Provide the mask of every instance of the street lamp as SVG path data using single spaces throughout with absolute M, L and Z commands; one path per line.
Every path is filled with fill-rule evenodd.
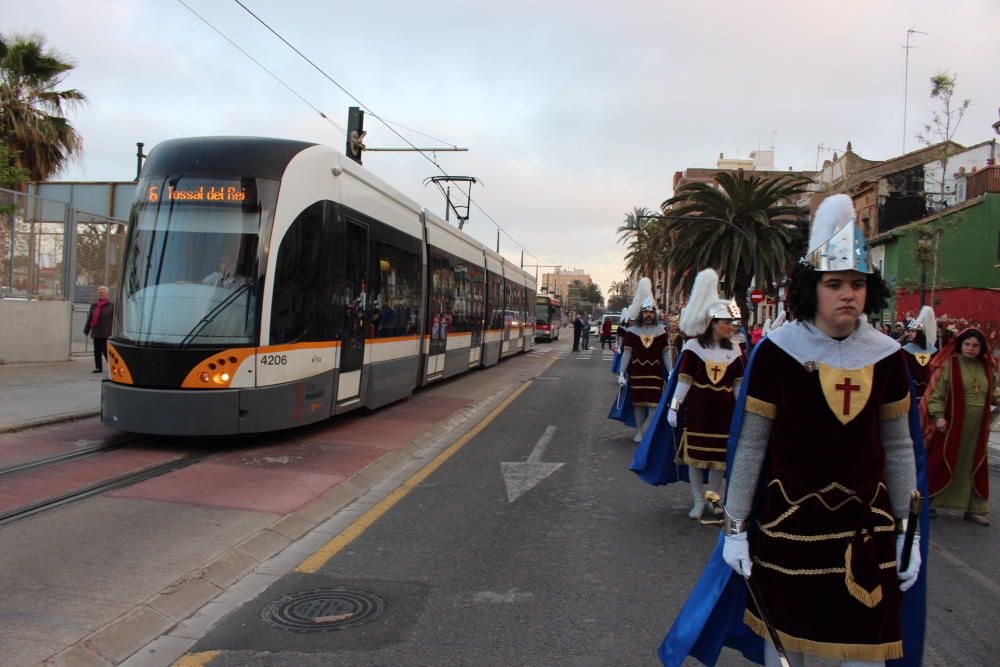
M 740 234 L 747 243 L 751 251 L 751 260 L 753 272 L 753 278 L 757 278 L 757 261 L 755 249 L 755 245 L 746 232 L 730 220 L 708 216 L 650 215 L 641 215 L 636 218 L 675 220 L 692 220 L 717 222 L 725 224 Z M 752 291 L 752 284 L 747 288 L 746 302 L 748 315 L 753 311 L 753 304 L 750 298 L 750 294 Z

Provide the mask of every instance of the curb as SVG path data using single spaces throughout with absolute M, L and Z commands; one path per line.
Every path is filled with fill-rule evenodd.
M 256 596 L 271 584 L 290 572 L 310 555 L 358 517 L 369 505 L 368 495 L 385 496 L 444 449 L 470 431 L 494 408 L 527 381 L 522 379 L 504 385 L 492 395 L 462 409 L 418 434 L 403 447 L 386 453 L 300 510 L 287 514 L 177 581 L 120 617 L 45 660 L 44 665 L 67 667 L 88 667 L 169 665 L 182 656 L 224 616 Z M 351 508 L 358 500 L 366 504 L 361 510 Z
M 70 413 L 57 414 L 17 423 L 4 425 L 0 425 L 0 434 L 12 433 L 43 426 L 93 417 L 101 415 L 101 409 L 92 410 Z

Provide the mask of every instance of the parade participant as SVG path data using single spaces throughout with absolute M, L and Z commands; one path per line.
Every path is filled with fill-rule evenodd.
M 626 330 L 621 367 L 624 371 L 619 374 L 619 384 L 628 385 L 629 396 L 633 406 L 636 425 L 635 442 L 641 442 L 650 408 L 655 408 L 659 402 L 662 394 L 669 361 L 668 343 L 666 329 L 659 323 L 649 278 L 641 278 L 628 313 L 629 320 L 635 323 Z
M 984 526 L 988 525 L 989 476 L 988 447 L 990 403 L 997 401 L 997 388 L 993 377 L 995 366 L 981 330 L 970 328 L 963 331 L 931 361 L 931 378 L 921 403 L 924 436 L 928 446 L 928 474 L 933 510 L 943 508 L 962 511 L 966 520 Z
M 612 366 L 612 372 L 616 375 L 621 372 L 621 358 L 623 353 L 624 339 L 628 321 L 628 308 L 623 308 L 620 317 L 614 337 L 614 354 Z
M 756 661 L 778 666 L 780 653 L 769 637 L 776 636 L 792 664 L 802 664 L 804 653 L 839 661 L 844 665 L 876 665 L 903 657 L 908 665 L 921 664 L 924 586 L 905 599 L 901 593 L 916 585 L 926 552 L 926 536 L 912 535 L 913 549 L 902 554 L 912 506 L 922 448 L 911 439 L 911 407 L 905 360 L 898 344 L 871 328 L 864 316 L 883 309 L 889 290 L 879 274 L 872 270 L 849 196 L 833 195 L 817 209 L 807 256 L 791 275 L 788 299 L 797 319 L 769 333 L 754 352 L 746 374 L 731 431 L 730 470 L 723 540 L 659 651 L 665 665 L 679 665 L 688 653 L 712 665 L 725 642 Z M 733 584 L 733 571 L 746 581 Z M 747 598 L 744 585 L 754 594 Z
M 937 331 L 936 319 L 933 309 L 929 306 L 923 306 L 917 318 L 910 320 L 907 328 L 906 341 L 903 348 L 915 389 L 916 396 L 919 400 L 924 395 L 930 376 L 930 369 L 929 362 L 936 351 Z
M 671 428 L 678 428 L 678 414 L 683 408 L 684 420 L 676 461 L 697 470 L 689 471 L 693 502 L 689 518 L 700 519 L 706 504 L 702 471 L 708 471 L 708 489 L 720 495 L 727 454 L 726 444 L 736 396 L 744 369 L 743 357 L 731 339 L 739 323 L 739 309 L 735 302 L 720 299 L 718 292 L 719 277 L 713 269 L 706 269 L 696 276 L 688 304 L 681 317 L 680 328 L 690 339 L 684 344 L 676 371 L 678 375 L 667 418 Z

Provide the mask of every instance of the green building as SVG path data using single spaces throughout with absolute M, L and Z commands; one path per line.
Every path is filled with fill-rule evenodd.
M 922 304 L 932 305 L 940 322 L 950 329 L 960 329 L 972 324 L 982 328 L 994 347 L 1000 346 L 1000 194 L 986 193 L 945 210 L 940 219 L 935 214 L 877 235 L 871 241 L 871 256 L 874 265 L 881 268 L 882 275 L 894 290 L 888 308 L 877 316 L 881 323 L 894 323 L 918 312 Z M 937 280 L 932 304 L 931 299 L 935 252 L 937 256 Z

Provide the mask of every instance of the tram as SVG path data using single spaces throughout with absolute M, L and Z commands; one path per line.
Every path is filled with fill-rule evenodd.
M 535 339 L 552 341 L 558 339 L 562 323 L 562 311 L 560 302 L 552 296 L 545 294 L 537 294 L 535 302 Z
M 358 407 L 375 408 L 409 396 L 418 387 L 474 369 L 491 366 L 534 345 L 534 325 L 527 312 L 536 290 L 534 277 L 426 210 L 359 165 L 329 147 L 300 141 L 242 137 L 172 139 L 154 147 L 144 165 L 131 209 L 114 330 L 108 346 L 110 377 L 102 383 L 102 422 L 119 430 L 160 435 L 225 435 L 271 431 L 313 423 Z

